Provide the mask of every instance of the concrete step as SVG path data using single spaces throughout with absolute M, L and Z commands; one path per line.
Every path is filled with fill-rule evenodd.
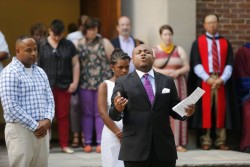
M 188 152 L 180 153 L 178 153 L 177 167 L 250 167 L 250 154 L 235 151 L 231 151 L 211 150 L 206 151 L 202 150 L 189 150 Z
M 178 158 L 176 166 L 179 167 L 250 167 L 250 154 L 234 151 L 228 151 L 212 150 L 206 151 L 197 149 L 195 150 L 189 150 L 183 153 L 178 153 Z M 101 167 L 101 154 L 95 153 L 95 150 L 91 153 L 84 153 L 81 148 L 74 149 L 76 153 L 72 154 L 66 154 L 61 152 L 60 148 L 56 147 L 53 147 L 50 152 L 49 159 L 49 167 L 91 167 Z M 8 167 L 8 158 L 5 146 L 0 146 L 0 167 Z

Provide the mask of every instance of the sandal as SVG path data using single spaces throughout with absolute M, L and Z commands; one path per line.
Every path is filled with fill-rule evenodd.
M 176 146 L 177 153 L 178 152 L 186 152 L 187 150 L 187 149 L 181 146 Z
M 101 146 L 99 145 L 97 145 L 96 149 L 96 153 L 101 153 Z
M 79 146 L 79 140 L 78 136 L 74 136 L 72 143 L 71 147 L 72 146 L 74 148 L 80 147 Z
M 89 153 L 93 150 L 92 149 L 91 145 L 88 145 L 87 143 L 87 145 L 83 147 L 83 151 L 87 153 Z
M 85 141 L 83 137 L 82 140 L 82 146 L 85 147 Z

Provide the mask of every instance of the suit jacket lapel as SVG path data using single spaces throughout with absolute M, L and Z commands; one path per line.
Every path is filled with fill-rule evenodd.
M 153 106 L 156 105 L 158 98 L 161 92 L 161 88 L 162 80 L 161 81 L 159 73 L 156 73 L 154 70 L 155 80 L 155 91 L 156 89 L 155 93 L 155 97 Z
M 135 81 L 136 87 L 138 87 L 139 91 L 142 92 L 142 93 L 144 97 L 145 99 L 146 97 L 147 102 L 151 105 L 150 101 L 147 94 L 145 89 L 141 80 L 135 70 L 131 75 L 132 76 L 134 81 Z
M 119 37 L 117 37 L 117 42 L 116 40 L 117 44 L 117 48 L 121 48 Z

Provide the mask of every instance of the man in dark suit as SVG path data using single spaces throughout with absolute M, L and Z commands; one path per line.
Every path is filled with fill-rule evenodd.
M 124 161 L 125 167 L 175 167 L 177 156 L 173 133 L 172 133 L 169 120 L 169 116 L 181 120 L 186 120 L 180 116 L 171 109 L 175 105 L 180 102 L 174 82 L 172 78 L 156 72 L 152 68 L 154 61 L 152 49 L 144 45 L 140 45 L 133 50 L 133 59 L 132 59 L 136 69 L 134 72 L 120 78 L 116 80 L 116 84 L 112 96 L 112 104 L 109 111 L 109 116 L 116 121 L 123 119 L 123 132 L 119 157 L 119 159 Z M 194 111 L 194 105 L 191 105 L 186 108 L 187 116 L 188 117 L 192 115 Z M 148 82 L 150 80 L 151 92 L 148 89 Z
M 120 48 L 131 57 L 132 57 L 132 52 L 135 47 L 141 44 L 143 44 L 143 42 L 139 40 L 132 37 L 131 34 L 131 23 L 130 19 L 126 16 L 122 16 L 118 19 L 117 26 L 118 37 L 114 38 L 111 42 L 115 48 Z M 130 67 L 129 71 L 130 73 L 134 71 L 134 66 L 131 60 Z

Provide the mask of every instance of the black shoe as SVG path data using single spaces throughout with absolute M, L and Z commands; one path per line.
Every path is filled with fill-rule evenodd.
M 247 148 L 243 151 L 246 153 L 250 153 L 250 146 L 249 147 L 245 147 Z

